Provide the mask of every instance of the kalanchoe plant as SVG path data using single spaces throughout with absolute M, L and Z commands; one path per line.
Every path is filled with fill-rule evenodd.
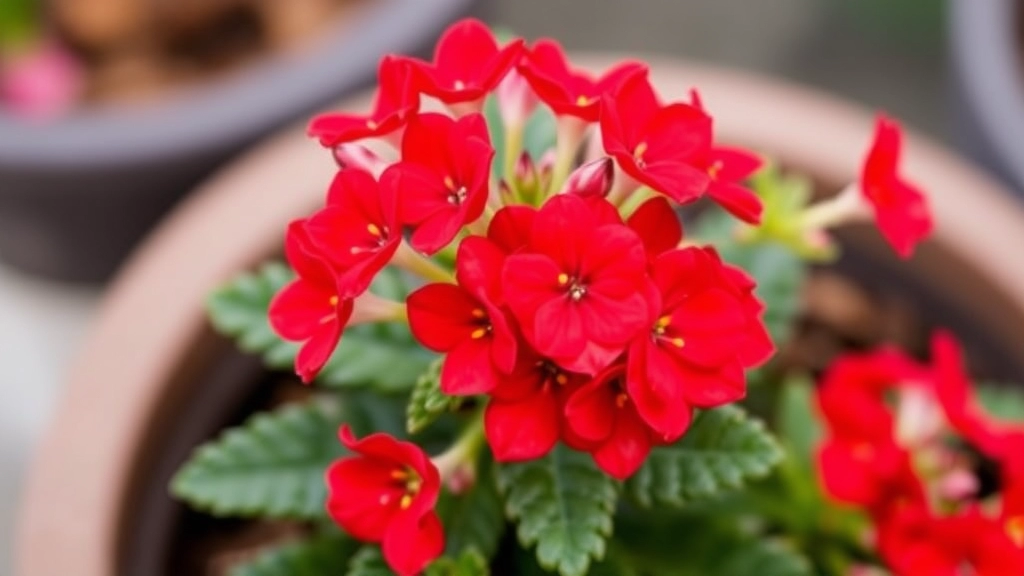
M 305 521 L 311 538 L 275 549 L 236 569 L 235 575 L 503 574 L 634 575 L 844 574 L 888 570 L 896 574 L 1021 574 L 1024 541 L 1023 430 L 995 426 L 975 407 L 951 337 L 937 335 L 933 365 L 924 365 L 890 350 L 838 360 L 815 393 L 805 378 L 769 363 L 776 345 L 788 337 L 806 264 L 835 256 L 827 228 L 858 219 L 875 222 L 898 254 L 907 257 L 932 228 L 926 197 L 900 175 L 901 132 L 897 124 L 882 115 L 859 177 L 842 194 L 813 204 L 804 182 L 764 167 L 759 155 L 715 140 L 712 105 L 694 92 L 677 102 L 655 92 L 644 63 L 628 61 L 595 75 L 574 68 L 554 40 L 498 42 L 482 23 L 466 19 L 447 30 L 431 63 L 389 55 L 381 62 L 379 95 L 369 115 L 329 114 L 314 119 L 309 129 L 340 165 L 321 209 L 287 228 L 284 251 L 289 267 L 273 264 L 222 289 L 210 299 L 213 323 L 276 369 L 291 368 L 317 391 L 311 401 L 258 416 L 199 450 L 174 480 L 174 493 L 196 507 L 221 516 Z M 762 401 L 751 404 L 781 432 L 779 440 L 742 407 L 754 386 Z M 976 473 L 980 463 L 999 463 L 998 489 L 990 490 Z M 680 217 L 702 197 L 711 200 L 685 236 Z M 778 399 L 778 410 L 765 410 L 763 398 Z

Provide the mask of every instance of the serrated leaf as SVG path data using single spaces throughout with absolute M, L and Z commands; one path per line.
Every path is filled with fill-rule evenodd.
M 307 404 L 286 406 L 273 412 L 257 414 L 238 427 L 227 430 L 217 439 L 200 447 L 173 479 L 171 487 L 173 494 L 196 508 L 217 516 L 318 519 L 325 516 L 324 504 L 327 491 L 323 479 L 325 470 L 331 462 L 344 452 L 336 437 L 341 413 L 335 402 L 315 401 Z
M 446 537 L 446 555 L 453 557 L 459 556 L 471 551 L 476 551 L 486 560 L 492 559 L 497 552 L 499 543 L 505 528 L 505 521 L 501 499 L 498 493 L 493 471 L 493 462 L 487 457 L 480 465 L 476 482 L 468 492 L 457 496 L 445 492 L 438 504 L 438 512 L 442 520 Z
M 337 349 L 317 378 L 317 383 L 332 388 L 346 388 L 370 385 L 385 392 L 405 391 L 410 389 L 417 378 L 436 356 L 418 345 L 405 325 L 397 323 L 354 326 L 347 328 Z M 299 346 L 295 343 L 284 341 L 274 333 L 267 320 L 267 310 L 274 295 L 293 278 L 292 271 L 282 263 L 267 263 L 255 273 L 243 274 L 210 296 L 207 306 L 211 322 L 218 331 L 235 339 L 242 350 L 250 353 L 261 354 L 267 367 L 291 371 Z M 370 289 L 374 293 L 393 300 L 403 300 L 408 292 L 408 287 L 400 271 L 387 267 L 377 275 Z
M 618 484 L 598 469 L 589 456 L 559 445 L 547 457 L 527 462 L 497 466 L 497 476 L 500 489 L 505 495 L 505 510 L 508 517 L 517 523 L 517 535 L 523 546 L 535 546 L 538 563 L 545 569 L 556 570 L 563 576 L 581 576 L 586 574 L 592 560 L 603 558 L 607 540 L 612 531 L 612 518 L 618 494 Z
M 389 568 L 384 559 L 379 546 L 373 545 L 366 545 L 361 548 L 354 554 L 349 563 L 346 576 L 394 576 L 394 572 Z
M 1024 422 L 1024 391 L 1019 384 L 991 383 L 982 383 L 975 388 L 977 401 L 988 416 L 1005 422 L 1018 423 Z
M 475 549 L 469 549 L 456 556 L 447 556 L 439 558 L 429 565 L 425 572 L 425 576 L 489 576 L 490 568 L 486 559 Z
M 232 569 L 228 576 L 330 576 L 339 575 L 343 573 L 358 545 L 354 540 L 337 531 L 331 533 L 313 537 L 308 540 L 288 544 L 263 552 L 250 562 Z
M 626 482 L 625 489 L 636 502 L 645 507 L 661 506 L 679 507 L 691 501 L 712 497 L 724 491 L 740 488 L 748 481 L 765 475 L 782 459 L 783 451 L 758 420 L 748 418 L 743 410 L 735 406 L 726 406 L 700 412 L 686 434 L 674 444 L 654 449 L 638 472 Z
M 440 390 L 440 375 L 443 359 L 439 358 L 432 363 L 417 379 L 412 391 L 412 395 L 407 408 L 407 431 L 411 434 L 415 434 L 428 426 L 444 413 L 456 410 L 464 402 L 465 398 L 446 394 Z

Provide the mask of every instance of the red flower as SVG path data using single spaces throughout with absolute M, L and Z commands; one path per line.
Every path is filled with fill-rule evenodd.
M 540 98 L 558 115 L 574 116 L 589 122 L 598 122 L 601 98 L 612 91 L 626 78 L 633 74 L 646 71 L 646 66 L 639 62 L 624 62 L 612 68 L 597 78 L 583 71 L 572 69 L 560 44 L 553 39 L 541 39 L 536 42 L 532 49 L 528 50 L 519 68 L 520 72 L 528 81 Z
M 606 365 L 646 322 L 646 308 L 643 293 L 649 281 L 646 271 L 647 260 L 641 240 L 632 230 L 620 223 L 603 223 L 601 214 L 596 214 L 586 201 L 575 195 L 558 195 L 547 201 L 534 217 L 527 246 L 507 258 L 502 276 L 506 300 L 519 322 L 527 339 L 540 354 L 557 360 L 564 369 L 592 374 Z M 610 207 L 606 200 L 595 198 L 591 202 Z
M 673 208 L 664 197 L 655 197 L 641 204 L 627 220 L 626 224 L 640 236 L 648 255 L 652 260 L 664 252 L 674 249 L 679 245 L 683 237 L 683 229 L 680 221 Z
M 898 173 L 902 146 L 902 134 L 900 126 L 894 121 L 880 114 L 877 120 L 874 140 L 863 167 L 860 180 L 861 192 L 873 208 L 878 226 L 883 236 L 900 256 L 906 258 L 912 254 L 917 243 L 929 235 L 934 226 L 927 199 L 917 187 L 903 179 Z
M 828 433 L 819 453 L 820 474 L 826 491 L 838 500 L 862 506 L 878 514 L 900 500 L 924 501 L 923 487 L 912 466 L 910 450 L 898 442 L 897 422 L 885 398 L 895 390 L 929 386 L 928 374 L 925 368 L 895 350 L 883 349 L 869 354 L 843 356 L 835 361 L 825 374 L 818 390 L 818 404 L 824 416 Z
M 312 244 L 305 227 L 305 221 L 296 221 L 289 226 L 285 243 L 285 249 L 287 260 L 296 273 L 298 277 L 276 294 L 269 307 L 268 316 L 272 328 L 283 339 L 303 343 L 296 357 L 295 366 L 297 374 L 307 383 L 313 380 L 326 363 L 340 340 L 342 332 L 353 311 L 352 299 L 340 297 L 334 274 L 325 257 Z
M 512 205 L 501 208 L 493 217 L 488 227 L 487 237 L 507 254 L 512 254 L 526 247 L 529 243 L 530 235 L 537 210 L 529 206 L 523 205 Z
M 373 111 L 368 115 L 362 115 L 329 113 L 316 116 L 309 125 L 308 134 L 319 139 L 322 146 L 329 147 L 366 138 L 383 136 L 392 133 L 404 126 L 410 117 L 415 114 L 419 106 L 419 96 L 413 84 L 412 72 L 409 63 L 392 56 L 385 56 L 380 63 L 378 75 L 378 91 Z
M 575 435 L 592 445 L 589 450 L 598 466 L 608 474 L 619 479 L 628 478 L 640 468 L 655 443 L 655 435 L 640 416 L 625 383 L 625 364 L 616 363 L 605 369 L 569 398 L 565 411 L 568 426 Z M 687 423 L 691 417 L 686 414 Z
M 479 218 L 487 203 L 491 161 L 494 154 L 483 117 L 478 114 L 468 115 L 457 121 L 444 115 L 431 113 L 420 115 L 409 122 L 402 143 L 402 161 L 388 169 L 398 173 L 387 178 L 392 179 L 399 202 L 400 220 L 415 227 L 409 242 L 416 250 L 432 255 L 452 241 L 462 226 Z
M 447 353 L 441 373 L 440 388 L 448 394 L 470 395 L 488 392 L 495 387 L 501 374 L 511 372 L 515 364 L 517 343 L 510 320 L 498 306 L 500 299 L 500 273 L 505 254 L 484 238 L 470 235 L 460 244 L 456 260 L 458 286 L 447 284 L 429 284 L 410 294 L 407 300 L 410 327 L 415 337 L 426 347 L 434 351 Z
M 495 459 L 502 462 L 530 460 L 542 457 L 548 453 L 561 438 L 573 446 L 578 444 L 565 425 L 564 408 L 569 396 L 586 381 L 583 376 L 565 371 L 550 360 L 544 359 L 523 345 L 517 365 L 510 374 L 500 376 L 498 385 L 491 391 L 490 399 L 485 410 L 485 431 Z
M 637 410 L 646 422 L 670 441 L 679 438 L 688 426 L 692 406 L 711 408 L 741 399 L 746 391 L 744 369 L 764 361 L 772 350 L 770 343 L 764 348 L 765 331 L 760 318 L 761 307 L 747 284 L 737 285 L 717 255 L 709 249 L 691 247 L 665 252 L 653 261 L 654 289 L 648 291 L 648 329 L 637 335 L 628 350 L 628 388 Z
M 708 154 L 712 140 L 712 119 L 697 107 L 682 103 L 661 106 L 646 74 L 637 73 L 626 78 L 614 93 L 604 96 L 600 121 L 603 144 L 608 154 L 615 158 L 622 170 L 631 177 L 681 203 L 696 201 L 707 190 L 710 180 L 707 170 L 698 165 L 700 159 Z
M 432 64 L 416 59 L 409 59 L 416 71 L 420 90 L 448 104 L 478 101 L 495 88 L 508 71 L 518 62 L 524 48 L 522 39 L 515 39 L 505 46 L 500 48 L 489 28 L 479 20 L 469 18 L 459 21 L 447 29 L 441 37 L 436 48 Z
M 400 244 L 402 231 L 397 212 L 393 176 L 384 176 L 381 185 L 368 173 L 355 169 L 343 169 L 335 176 L 328 193 L 327 206 L 308 219 L 307 229 L 310 237 L 317 246 L 331 261 L 339 272 L 337 280 L 341 298 L 352 298 L 364 292 L 369 286 L 375 275 L 388 264 Z
M 399 576 L 412 576 L 420 572 L 444 551 L 444 537 L 442 525 L 434 509 L 440 490 L 439 472 L 424 452 L 415 445 L 378 432 L 356 441 L 347 425 L 339 431 L 340 440 L 355 455 L 337 460 L 327 469 L 326 480 L 328 490 L 327 509 L 334 521 L 354 538 L 371 543 L 381 542 L 385 561 Z

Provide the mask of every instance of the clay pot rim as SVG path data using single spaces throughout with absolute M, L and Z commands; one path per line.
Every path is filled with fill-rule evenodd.
M 296 108 L 311 111 L 339 96 L 339 86 L 358 86 L 375 74 L 378 56 L 389 51 L 406 52 L 421 47 L 424 30 L 438 31 L 472 0 L 375 0 L 351 8 L 309 45 L 293 51 L 277 53 L 263 61 L 218 79 L 151 102 L 137 105 L 89 107 L 49 123 L 28 122 L 0 109 L 0 163 L 23 166 L 50 165 L 94 167 L 102 165 L 160 161 L 164 156 L 202 156 L 212 150 L 239 145 L 294 117 Z
M 1000 166 L 1011 174 L 1015 182 L 1024 183 L 1024 157 L 1018 152 L 1022 149 L 1021 136 L 1024 132 L 1024 63 L 1021 58 L 1024 45 L 1018 37 L 1018 0 L 956 0 L 950 3 L 949 23 L 954 47 L 952 58 L 958 74 L 963 80 L 959 85 L 971 114 L 982 127 L 982 132 L 992 139 L 990 147 L 999 160 Z
M 18 527 L 16 573 L 20 576 L 40 576 L 71 572 L 85 576 L 106 576 L 116 572 L 118 541 L 137 460 L 174 384 L 201 351 L 206 328 L 202 305 L 209 290 L 277 250 L 286 222 L 311 210 L 320 200 L 334 167 L 294 128 L 242 157 L 207 183 L 169 218 L 134 256 L 108 292 L 71 373 L 61 404 L 32 464 Z M 837 184 L 853 178 L 872 129 L 871 113 L 826 95 L 753 74 L 727 71 L 683 62 L 651 58 L 652 76 L 665 95 L 682 99 L 692 84 L 700 87 L 722 139 L 773 152 L 782 162 L 795 167 L 815 166 L 814 174 Z M 1002 334 L 1019 334 L 1024 308 L 1024 252 L 1005 248 L 1024 244 L 1024 214 L 1000 185 L 916 134 L 909 133 L 906 171 L 931 192 L 938 225 L 932 245 L 939 245 L 955 260 L 968 261 L 982 280 L 1004 293 L 1013 310 L 999 310 L 1004 322 L 988 322 Z M 614 59 L 600 54 L 578 58 L 581 65 L 604 69 Z

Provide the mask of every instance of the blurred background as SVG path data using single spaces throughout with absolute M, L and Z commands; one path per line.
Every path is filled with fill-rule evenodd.
M 25 467 L 54 406 L 68 362 L 96 307 L 104 285 L 131 246 L 198 181 L 262 137 L 363 86 L 372 74 L 378 54 L 390 50 L 423 50 L 446 22 L 468 9 L 525 37 L 554 36 L 570 49 L 678 56 L 799 82 L 893 114 L 911 127 L 978 159 L 1019 190 L 1004 157 L 1014 158 L 1004 137 L 985 144 L 983 121 L 972 118 L 970 98 L 953 64 L 973 57 L 962 54 L 966 26 L 953 21 L 970 10 L 939 0 L 499 0 L 445 2 L 430 0 L 215 0 L 0 0 L 0 260 L 0 354 L 6 370 L 0 381 L 0 574 L 9 563 L 13 520 Z M 978 29 L 977 43 L 1017 38 L 1012 33 Z M 373 13 L 374 26 L 351 26 L 351 19 Z M 991 71 L 999 83 L 1017 75 L 998 68 Z M 958 4 L 1005 5 L 1013 2 L 967 0 Z

